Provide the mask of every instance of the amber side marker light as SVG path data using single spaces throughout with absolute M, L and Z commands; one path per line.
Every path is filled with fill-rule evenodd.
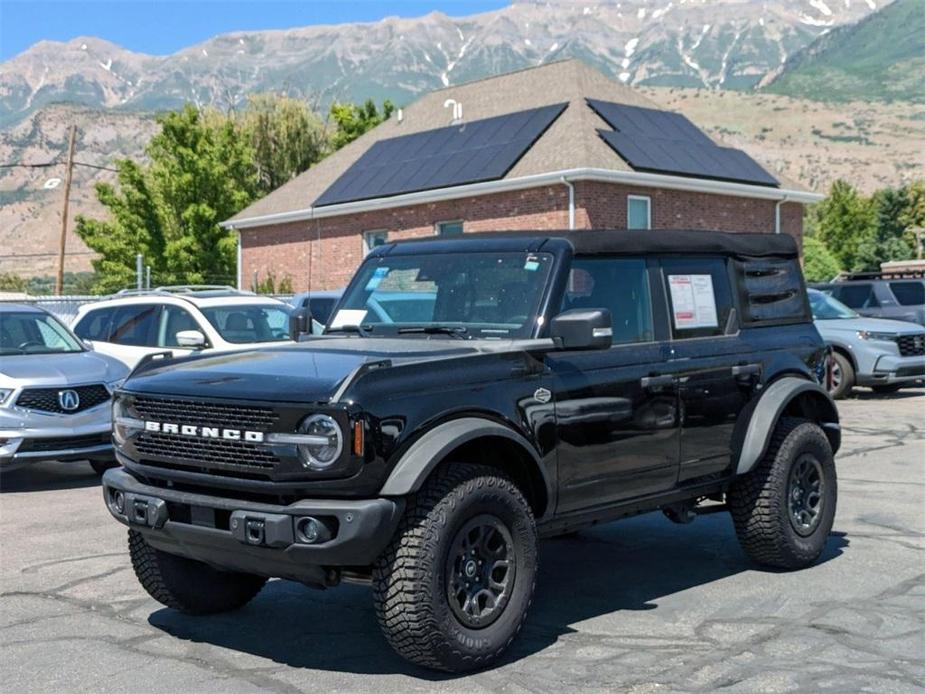
M 357 456 L 363 456 L 365 448 L 364 443 L 365 432 L 364 423 L 360 420 L 356 420 L 353 425 L 353 453 Z

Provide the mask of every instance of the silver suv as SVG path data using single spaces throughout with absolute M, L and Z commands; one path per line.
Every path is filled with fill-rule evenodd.
M 44 310 L 24 305 L 0 304 L 0 471 L 6 471 L 39 461 L 89 461 L 94 470 L 100 474 L 114 463 L 111 436 L 111 396 L 113 389 L 125 379 L 129 369 L 117 359 L 91 351 L 58 320 Z

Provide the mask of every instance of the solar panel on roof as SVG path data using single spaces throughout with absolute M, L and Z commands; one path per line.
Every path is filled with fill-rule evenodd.
M 746 153 L 737 149 L 718 146 L 683 115 L 659 110 L 588 99 L 587 103 L 614 131 L 597 130 L 602 139 L 635 170 L 670 173 L 705 178 L 743 182 L 772 186 L 778 186 L 779 182 Z
M 315 207 L 499 179 L 503 177 L 567 107 L 567 102 L 402 136 L 376 142 L 313 203 Z

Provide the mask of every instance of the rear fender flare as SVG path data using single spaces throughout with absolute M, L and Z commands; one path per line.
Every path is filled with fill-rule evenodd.
M 823 429 L 832 446 L 833 452 L 838 450 L 840 443 L 840 429 L 838 412 L 834 402 L 828 392 L 815 382 L 795 377 L 785 377 L 771 383 L 758 399 L 748 420 L 736 464 L 736 475 L 742 475 L 752 470 L 764 456 L 780 417 L 789 409 L 795 409 L 801 414 L 817 421 Z

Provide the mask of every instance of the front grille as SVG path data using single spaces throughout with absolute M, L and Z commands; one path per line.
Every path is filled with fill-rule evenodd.
M 144 396 L 135 396 L 132 405 L 140 418 L 162 422 L 264 431 L 270 430 L 280 417 L 272 408 L 253 406 L 216 404 L 211 402 L 188 400 L 168 400 Z
M 59 451 L 63 450 L 87 448 L 110 443 L 110 433 L 106 433 L 72 437 L 60 437 L 33 439 L 27 439 L 18 447 L 18 452 L 37 451 Z
M 900 355 L 905 357 L 912 356 L 925 356 L 925 335 L 903 335 L 896 338 L 899 349 Z
M 250 473 L 270 472 L 279 461 L 277 457 L 268 450 L 252 443 L 220 439 L 202 439 L 178 435 L 148 432 L 141 432 L 135 440 L 134 445 L 139 455 L 143 458 L 151 457 L 165 459 L 173 464 L 197 467 L 216 468 L 231 472 Z M 157 461 L 150 461 L 156 465 Z
M 110 400 L 110 393 L 102 383 L 84 386 L 48 388 L 28 388 L 23 390 L 17 399 L 16 405 L 20 407 L 54 413 L 65 414 L 71 414 L 83 411 Z M 77 408 L 66 410 L 61 406 L 59 394 L 65 391 L 76 391 L 78 398 Z

